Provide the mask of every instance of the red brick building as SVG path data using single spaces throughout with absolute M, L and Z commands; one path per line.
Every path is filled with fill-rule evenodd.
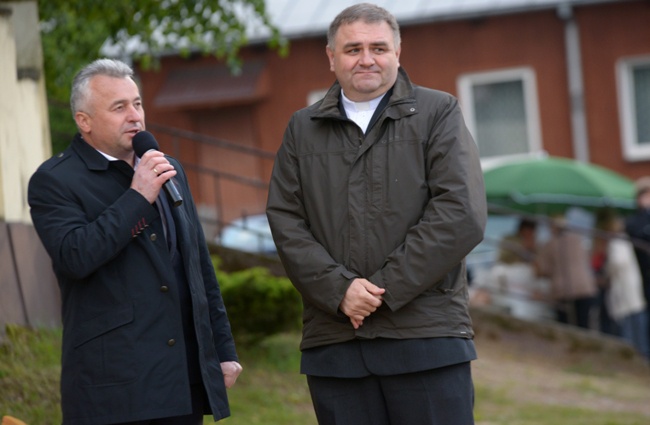
M 585 0 L 434 1 L 385 1 L 378 3 L 395 14 L 402 28 L 402 51 L 400 62 L 415 83 L 453 93 L 459 98 L 486 165 L 504 158 L 544 151 L 552 155 L 574 158 L 610 168 L 631 178 L 650 175 L 650 0 L 591 1 Z M 140 72 L 149 128 L 157 135 L 163 149 L 180 158 L 192 175 L 193 190 L 205 216 L 225 223 L 240 215 L 263 213 L 271 167 L 285 127 L 292 113 L 320 96 L 334 81 L 325 53 L 326 27 L 335 14 L 355 1 L 328 1 L 322 10 L 314 10 L 319 2 L 300 2 L 296 0 L 273 0 L 266 3 L 291 43 L 289 56 L 282 58 L 258 41 L 243 50 L 244 66 L 241 76 L 233 77 L 224 64 L 215 59 L 197 55 L 188 60 L 172 55 L 161 58 L 161 70 Z M 201 134 L 203 139 L 168 135 L 167 127 Z M 234 150 L 215 144 L 217 139 L 240 149 Z

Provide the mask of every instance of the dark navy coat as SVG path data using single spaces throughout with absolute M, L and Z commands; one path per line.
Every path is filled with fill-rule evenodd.
M 28 198 L 35 227 L 52 261 L 62 295 L 63 337 L 61 389 L 64 425 L 97 425 L 191 414 L 191 399 L 178 289 L 158 209 L 130 187 L 134 171 L 125 161 L 109 161 L 77 135 L 68 149 L 44 163 L 30 179 Z M 182 205 L 173 209 L 173 216 L 192 301 L 193 317 L 198 342 L 201 374 L 209 400 L 207 411 L 217 420 L 230 415 L 220 362 L 237 360 L 234 343 L 222 298 L 184 171 L 176 160 L 168 158 L 178 172 L 174 180 L 184 200 Z

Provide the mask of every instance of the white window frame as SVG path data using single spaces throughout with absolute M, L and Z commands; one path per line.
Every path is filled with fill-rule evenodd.
M 457 80 L 457 87 L 459 95 L 459 99 L 466 123 L 470 132 L 476 140 L 476 124 L 474 106 L 473 86 L 479 84 L 488 84 L 518 80 L 522 81 L 524 101 L 526 110 L 526 123 L 529 152 L 522 155 L 534 154 L 542 150 L 542 142 L 536 79 L 534 70 L 529 67 L 520 67 L 500 70 L 464 74 L 459 76 Z M 523 154 L 511 154 L 481 158 L 482 162 L 498 161 L 516 156 L 520 156 Z
M 646 65 L 650 64 L 650 56 L 646 55 L 619 59 L 616 65 L 617 86 L 619 107 L 619 122 L 620 122 L 623 157 L 629 161 L 641 161 L 650 159 L 650 143 L 639 145 L 638 138 L 636 116 L 636 107 L 634 99 L 634 89 L 633 70 L 636 65 Z

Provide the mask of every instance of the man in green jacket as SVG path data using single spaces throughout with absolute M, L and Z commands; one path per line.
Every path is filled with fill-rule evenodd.
M 473 424 L 473 387 L 469 362 L 476 358 L 470 317 L 464 257 L 482 240 L 486 217 L 485 193 L 477 148 L 465 125 L 457 100 L 449 94 L 413 85 L 399 64 L 400 34 L 396 19 L 383 8 L 363 3 L 343 10 L 330 25 L 326 51 L 337 80 L 321 101 L 292 115 L 274 165 L 266 210 L 278 252 L 290 279 L 302 295 L 304 305 L 301 372 L 306 374 L 319 425 Z

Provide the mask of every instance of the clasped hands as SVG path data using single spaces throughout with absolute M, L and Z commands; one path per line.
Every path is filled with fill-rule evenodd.
M 382 305 L 383 301 L 382 296 L 386 290 L 377 286 L 366 279 L 360 278 L 355 278 L 347 290 L 343 299 L 340 305 L 340 310 L 349 318 L 355 330 L 363 325 L 363 320 L 376 310 Z

